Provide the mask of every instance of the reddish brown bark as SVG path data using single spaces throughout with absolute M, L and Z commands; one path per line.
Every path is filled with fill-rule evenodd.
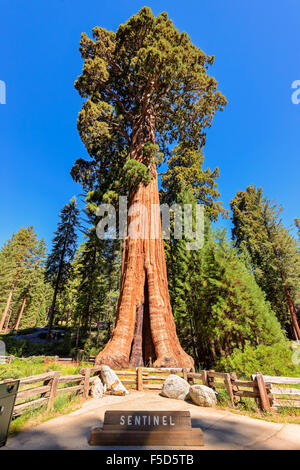
M 5 335 L 8 331 L 10 321 L 12 313 L 10 310 L 9 316 L 7 318 L 6 324 L 4 330 Z
M 289 307 L 291 318 L 296 340 L 300 340 L 300 330 L 296 315 L 296 314 L 293 302 L 291 297 L 290 292 L 287 286 L 286 285 L 284 286 L 287 299 L 287 300 Z
M 151 219 L 151 204 L 159 204 L 157 174 L 155 169 L 152 180 L 149 185 L 140 184 L 138 190 L 133 194 L 130 202 L 143 204 L 147 208 L 149 221 L 139 228 L 145 232 L 145 239 L 135 239 L 128 236 L 123 245 L 123 264 L 120 294 L 118 306 L 116 323 L 110 340 L 104 349 L 98 356 L 96 362 L 106 364 L 112 367 L 126 367 L 152 363 L 156 366 L 193 367 L 193 359 L 184 352 L 179 342 L 171 309 L 168 288 L 167 275 L 160 217 L 159 213 Z M 157 239 L 150 239 L 151 224 L 157 230 L 159 235 Z M 128 226 L 135 217 L 128 216 Z
M 17 281 L 17 279 L 18 273 L 14 281 L 10 292 L 9 293 L 5 309 L 4 309 L 1 320 L 0 321 L 0 332 L 2 331 L 5 321 L 10 305 L 13 293 L 15 289 Z
M 123 367 L 152 364 L 158 367 L 193 367 L 194 362 L 192 358 L 184 352 L 179 342 L 170 303 L 168 288 L 167 273 L 162 235 L 160 211 L 152 212 L 153 205 L 159 208 L 159 197 L 156 164 L 150 163 L 148 167 L 153 179 L 148 185 L 141 183 L 137 189 L 130 192 L 129 201 L 129 209 L 136 204 L 140 205 L 146 209 L 147 218 L 141 217 L 141 212 L 127 217 L 128 229 L 133 221 L 141 237 L 134 236 L 129 230 L 122 248 L 122 270 L 120 292 L 118 304 L 116 322 L 110 339 L 103 351 L 96 357 L 96 364 L 106 364 L 112 367 Z M 134 123 L 131 142 L 131 158 L 143 162 L 143 144 L 150 142 L 155 143 L 155 121 L 150 109 L 145 104 L 143 108 L 143 116 Z

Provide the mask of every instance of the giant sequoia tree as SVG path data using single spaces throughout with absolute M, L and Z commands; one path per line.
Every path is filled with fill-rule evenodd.
M 82 34 L 80 51 L 84 60 L 83 72 L 75 85 L 81 96 L 87 98 L 79 115 L 78 124 L 79 133 L 92 160 L 88 162 L 81 159 L 77 161 L 72 171 L 74 179 L 81 182 L 90 192 L 88 196 L 90 205 L 115 200 L 117 195 L 129 193 L 129 206 L 135 203 L 143 204 L 150 214 L 151 204 L 159 204 L 158 184 L 156 167 L 161 155 L 168 156 L 170 144 L 178 142 L 183 147 L 200 150 L 205 142 L 205 128 L 209 127 L 216 110 L 222 109 L 226 103 L 224 96 L 218 91 L 216 80 L 207 73 L 208 66 L 213 64 L 214 59 L 192 44 L 188 35 L 177 30 L 165 12 L 155 17 L 149 8 L 144 7 L 124 24 L 120 25 L 116 33 L 97 27 L 93 29 L 94 40 Z M 122 275 L 116 322 L 111 339 L 97 358 L 97 362 L 117 367 L 152 363 L 157 366 L 191 366 L 194 360 L 182 350 L 177 336 L 169 298 L 166 267 L 160 218 L 157 214 L 148 225 L 139 226 L 143 237 L 134 238 L 127 235 L 123 243 L 122 266 Z M 150 238 L 150 225 L 159 236 L 156 240 Z M 128 227 L 135 217 L 128 216 Z

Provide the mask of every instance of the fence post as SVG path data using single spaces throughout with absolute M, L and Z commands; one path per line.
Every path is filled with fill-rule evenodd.
M 82 380 L 83 390 L 83 394 L 82 398 L 85 400 L 89 399 L 88 398 L 90 385 L 90 377 L 91 369 L 89 368 L 85 368 L 87 369 L 82 369 L 81 372 L 84 377 L 83 382 Z
M 52 407 L 56 396 L 58 383 L 60 375 L 60 373 L 59 371 L 55 371 L 52 380 L 51 378 L 49 382 L 51 388 L 50 389 L 49 398 L 47 406 L 47 411 L 49 411 Z
M 232 406 L 235 406 L 235 404 L 233 390 L 231 378 L 231 376 L 229 373 L 225 373 L 224 376 L 224 381 L 227 391 L 229 395 Z
M 141 367 L 137 367 L 136 372 L 136 382 L 137 390 L 139 391 L 143 391 L 143 368 Z
M 262 410 L 267 412 L 270 411 L 270 403 L 267 391 L 263 377 L 261 373 L 260 372 L 256 372 L 256 381 L 260 396 L 260 405 Z
M 241 397 L 240 397 L 235 393 L 239 391 L 239 387 L 235 384 L 233 384 L 238 378 L 237 379 L 237 374 L 235 372 L 231 372 L 230 375 L 232 389 L 234 400 L 234 404 L 241 401 Z
M 48 369 L 47 372 L 51 372 L 52 374 L 51 378 L 43 381 L 43 386 L 50 385 L 48 386 L 52 387 L 52 382 L 54 378 L 54 371 L 53 371 L 50 369 Z M 41 392 L 41 397 L 44 398 L 49 398 L 51 393 L 51 387 L 50 390 L 46 392 L 42 393 Z
M 202 370 L 202 374 L 201 372 L 202 377 L 202 381 L 203 385 L 208 386 L 207 373 L 207 371 L 206 370 Z
M 215 386 L 214 383 L 215 379 L 214 374 L 215 371 L 213 370 L 209 370 L 207 373 L 207 386 L 215 390 Z
M 190 382 L 188 382 L 192 385 L 194 385 L 196 382 L 194 377 L 192 377 L 191 379 L 190 377 Z M 191 373 L 195 373 L 196 372 L 194 367 L 191 367 L 190 370 Z

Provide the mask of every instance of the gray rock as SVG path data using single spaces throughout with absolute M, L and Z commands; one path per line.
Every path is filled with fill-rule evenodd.
M 92 397 L 98 399 L 102 398 L 105 392 L 105 387 L 99 377 L 96 377 L 92 383 L 91 392 Z
M 207 407 L 212 407 L 217 405 L 217 400 L 216 393 L 213 389 L 208 387 L 204 385 L 192 385 L 189 392 L 190 396 L 190 397 L 194 403 L 200 406 Z
M 167 378 L 164 383 L 162 388 L 161 395 L 165 397 L 170 398 L 185 400 L 187 397 L 189 393 L 190 386 L 187 381 L 186 381 L 182 378 L 176 375 L 172 374 L 167 377 Z
M 104 385 L 106 385 L 107 390 L 118 391 L 124 391 L 126 395 L 127 394 L 129 393 L 128 391 L 121 382 L 114 371 L 108 366 L 106 365 L 101 365 L 101 378 Z

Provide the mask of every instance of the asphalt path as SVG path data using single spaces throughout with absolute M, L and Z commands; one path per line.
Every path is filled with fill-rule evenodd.
M 276 423 L 255 419 L 228 411 L 214 408 L 204 408 L 185 401 L 165 398 L 154 392 L 132 392 L 128 396 L 122 397 L 106 396 L 100 400 L 93 399 L 86 401 L 80 409 L 67 415 L 56 418 L 20 433 L 14 437 L 8 439 L 7 445 L 0 450 L 53 450 L 66 449 L 73 450 L 77 449 L 90 450 L 104 449 L 104 447 L 90 446 L 89 439 L 92 427 L 102 427 L 105 410 L 148 410 L 159 411 L 187 410 L 191 412 L 192 426 L 201 428 L 204 434 L 205 447 L 199 447 L 199 450 L 219 450 L 223 449 L 234 450 L 251 449 L 260 450 L 300 450 L 300 425 Z M 117 445 L 113 447 L 105 447 L 105 449 L 183 449 L 183 447 L 151 447 L 146 445 L 137 447 L 121 447 Z M 184 449 L 197 449 L 197 447 L 184 447 Z

